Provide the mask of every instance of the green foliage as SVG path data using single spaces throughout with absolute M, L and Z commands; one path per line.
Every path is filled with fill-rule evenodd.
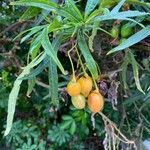
M 40 0 L 22 0 L 11 2 L 11 5 L 18 5 L 16 6 L 10 6 L 10 11 L 7 12 L 8 15 L 0 24 L 7 25 L 11 23 L 11 19 L 14 20 L 20 18 L 19 20 L 30 24 L 24 27 L 20 30 L 15 30 L 20 32 L 14 40 L 10 40 L 11 42 L 3 46 L 6 49 L 10 49 L 12 45 L 18 45 L 20 49 L 11 48 L 13 52 L 22 53 L 17 57 L 21 65 L 16 69 L 12 68 L 9 71 L 4 69 L 1 74 L 0 83 L 0 116 L 2 124 L 6 115 L 7 99 L 8 99 L 7 123 L 5 127 L 5 137 L 0 142 L 0 144 L 7 145 L 12 148 L 19 150 L 30 150 L 62 149 L 83 149 L 89 136 L 94 136 L 98 138 L 98 141 L 105 139 L 113 133 L 108 133 L 107 123 L 102 116 L 101 120 L 98 115 L 94 115 L 95 121 L 91 116 L 88 109 L 78 110 L 71 106 L 70 98 L 68 98 L 65 88 L 69 80 L 70 70 L 70 65 L 67 56 L 68 50 L 73 47 L 71 56 L 77 77 L 83 74 L 78 63 L 79 59 L 76 56 L 76 50 L 78 49 L 83 63 L 81 68 L 85 66 L 85 70 L 92 76 L 94 83 L 93 90 L 98 87 L 95 87 L 96 83 L 103 82 L 108 85 L 104 97 L 109 100 L 105 104 L 103 111 L 111 120 L 115 122 L 121 131 L 130 139 L 134 138 L 141 141 L 145 139 L 149 136 L 150 126 L 148 113 L 150 101 L 150 64 L 148 52 L 143 50 L 147 48 L 148 41 L 144 41 L 150 34 L 150 26 L 148 25 L 149 9 L 149 3 L 136 0 L 107 1 L 101 0 L 87 0 L 83 9 L 82 1 L 66 0 L 61 4 L 57 4 L 56 1 Z M 111 27 L 117 25 L 130 25 L 135 28 L 135 33 L 127 39 L 118 44 L 120 40 L 120 31 L 114 36 L 115 40 L 111 41 L 112 33 L 109 33 Z M 98 56 L 94 46 L 96 37 L 99 33 L 100 37 L 98 42 L 101 46 L 98 49 Z M 15 115 L 15 109 L 26 113 L 21 118 Z M 2 40 L 7 36 L 13 39 L 16 33 L 6 32 L 6 36 L 2 36 Z M 14 77 L 14 73 L 17 77 L 12 87 L 13 80 L 10 79 L 10 75 Z M 137 43 L 143 48 L 139 49 L 134 47 Z M 112 83 L 116 85 L 120 82 L 119 89 L 117 86 L 111 87 Z M 105 47 L 103 51 L 103 41 L 106 41 Z M 132 8 L 126 10 L 126 4 Z M 26 11 L 21 7 L 17 6 L 23 6 L 27 7 Z M 118 55 L 120 61 L 114 61 Z M 118 76 L 120 73 L 120 77 L 113 75 L 113 70 Z M 18 69 L 25 64 L 28 64 L 20 70 Z M 9 13 L 16 8 L 13 15 Z M 100 69 L 104 77 L 99 75 Z M 112 99 L 108 99 L 108 95 L 112 95 Z M 101 58 L 97 61 L 95 55 Z M 26 114 L 30 119 L 30 121 L 26 119 Z M 17 120 L 13 124 L 13 117 Z M 12 88 L 8 97 L 8 91 Z M 22 56 L 23 51 L 25 52 L 25 56 Z M 117 107 L 118 111 L 112 109 Z M 19 12 L 24 12 L 21 16 Z M 25 87 L 26 83 L 28 83 L 28 87 Z M 113 20 L 117 21 L 112 24 Z M 121 141 L 118 146 L 122 145 Z M 10 19 L 7 18 L 10 14 Z M 106 53 L 111 55 L 106 56 Z M 32 114 L 30 117 L 30 110 Z

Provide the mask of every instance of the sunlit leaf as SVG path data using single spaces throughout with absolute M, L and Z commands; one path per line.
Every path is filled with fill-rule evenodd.
M 83 55 L 86 62 L 86 64 L 93 78 L 96 79 L 98 78 L 98 74 L 97 67 L 95 61 L 92 56 L 87 45 L 85 38 L 82 36 L 84 35 L 78 34 L 77 41 L 78 39 L 78 44 L 82 54 Z
M 5 136 L 8 135 L 11 129 L 13 121 L 13 119 L 15 111 L 16 101 L 19 93 L 20 87 L 20 86 L 22 82 L 21 78 L 30 73 L 30 69 L 34 67 L 40 63 L 44 58 L 45 57 L 45 53 L 43 54 L 38 56 L 30 63 L 26 66 L 22 72 L 17 78 L 14 83 L 14 85 L 10 93 L 8 103 L 8 107 L 7 122 L 6 129 L 4 134 Z
M 101 0 L 88 0 L 86 4 L 85 11 L 85 17 L 89 15 L 94 9 L 100 1 Z

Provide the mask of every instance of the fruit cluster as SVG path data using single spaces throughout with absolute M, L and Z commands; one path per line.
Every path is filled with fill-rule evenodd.
M 91 77 L 87 75 L 85 75 L 76 80 L 74 77 L 68 84 L 67 87 L 67 91 L 68 93 L 71 97 L 72 104 L 78 109 L 82 109 L 85 108 L 86 104 L 86 100 L 89 108 L 91 112 L 96 113 L 102 110 L 104 103 L 104 99 L 102 95 L 100 94 L 98 90 L 92 90 L 93 86 L 93 82 Z M 87 101 L 86 99 L 87 97 Z
M 117 38 L 119 35 L 120 34 L 121 35 L 121 39 L 125 39 L 132 35 L 133 33 L 133 27 L 132 27 L 127 24 L 125 24 L 121 26 L 121 29 L 119 25 L 115 26 L 111 29 L 111 34 L 113 38 Z

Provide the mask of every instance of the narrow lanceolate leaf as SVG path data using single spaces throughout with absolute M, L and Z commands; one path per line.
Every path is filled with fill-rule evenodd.
M 16 101 L 19 93 L 20 87 L 21 84 L 23 80 L 20 79 L 22 78 L 26 75 L 30 73 L 30 69 L 37 65 L 44 59 L 45 55 L 45 54 L 40 55 L 42 56 L 37 56 L 32 62 L 25 67 L 23 71 L 18 77 L 14 83 L 14 85 L 11 92 L 10 93 L 8 103 L 8 107 L 7 122 L 6 129 L 4 134 L 5 136 L 8 135 L 11 129 L 13 121 L 13 119 L 15 111 Z
M 134 56 L 133 53 L 129 52 L 130 60 L 132 65 L 134 77 L 136 85 L 138 90 L 142 92 L 144 94 L 145 94 L 141 87 L 140 83 L 139 74 L 139 70 L 137 61 L 136 61 Z
M 85 13 L 85 17 L 89 15 L 94 9 L 100 1 L 101 0 L 88 0 L 86 4 Z
M 20 43 L 22 43 L 28 39 L 33 35 L 45 27 L 43 26 L 37 26 L 32 29 L 31 30 L 29 33 L 22 38 Z
M 123 20 L 127 20 L 131 17 L 135 17 L 147 15 L 150 13 L 141 12 L 137 11 L 133 11 L 129 10 L 129 11 L 120 12 L 114 13 L 110 12 L 110 13 L 99 16 L 94 18 L 94 21 L 100 21 L 109 20 L 116 19 Z
M 113 9 L 111 12 L 111 13 L 115 13 L 119 11 L 119 10 L 122 6 L 126 0 L 121 0 Z
M 113 49 L 106 54 L 109 54 L 122 50 L 131 46 L 139 42 L 144 39 L 150 35 L 150 25 L 146 27 L 141 30 L 130 37 L 121 44 Z
M 33 7 L 29 7 L 23 14 L 19 19 L 19 21 L 23 21 L 28 20 L 32 18 L 37 16 L 41 11 L 41 9 L 39 8 Z
M 64 69 L 57 56 L 57 53 L 55 52 L 53 47 L 50 41 L 49 42 L 48 32 L 48 28 L 45 28 L 43 31 L 42 35 L 43 37 L 41 43 L 47 55 L 51 58 L 52 58 L 52 59 L 57 65 L 62 72 L 64 75 L 65 73 Z
M 51 57 L 49 60 L 49 66 L 48 70 L 49 68 L 48 72 L 50 73 L 48 73 L 49 77 L 48 75 L 49 81 L 49 94 L 51 97 L 51 104 L 55 105 L 53 106 L 57 106 L 59 105 L 58 90 L 58 79 L 57 66 L 56 64 L 52 59 Z M 52 46 L 53 46 L 56 53 L 58 52 L 59 47 L 61 43 L 61 40 L 62 36 L 58 36 L 54 41 L 53 39 Z
M 79 19 L 79 21 L 83 19 L 82 14 L 81 15 L 80 11 L 75 4 L 74 0 L 66 0 L 65 2 L 68 7 L 68 10 L 71 10 L 69 12 L 78 19 Z
M 58 7 L 59 6 L 55 3 L 51 2 L 47 0 L 19 0 L 21 1 L 12 2 L 9 4 L 14 5 L 27 6 L 31 6 L 38 7 L 43 9 L 50 10 L 52 11 L 57 9 Z
M 85 38 L 84 39 L 83 35 L 79 34 L 78 35 L 77 39 L 79 48 L 81 51 L 82 55 L 83 55 L 86 62 L 86 64 L 93 78 L 96 79 L 98 78 L 98 74 L 97 67 L 95 61 L 92 56 L 87 45 Z

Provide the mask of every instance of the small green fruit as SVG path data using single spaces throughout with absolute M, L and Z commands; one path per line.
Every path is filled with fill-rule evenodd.
M 119 34 L 119 27 L 118 26 L 114 26 L 111 30 L 111 35 L 113 38 L 117 38 Z
M 133 28 L 128 26 L 128 24 L 127 26 L 126 24 L 122 26 L 121 29 L 121 37 L 126 38 L 130 36 L 130 34 L 131 36 L 133 32 Z

